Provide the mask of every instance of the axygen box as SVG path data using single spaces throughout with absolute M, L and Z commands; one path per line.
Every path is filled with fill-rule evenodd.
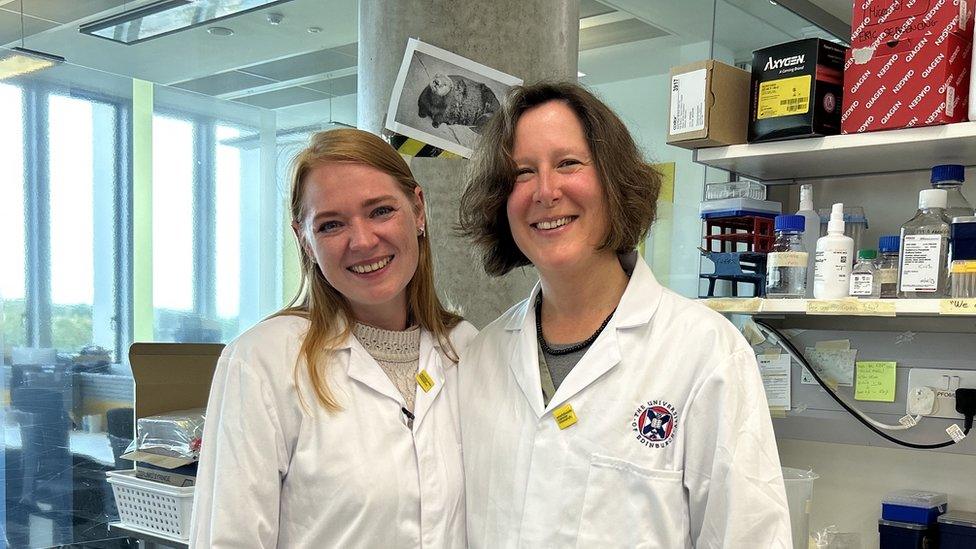
M 842 130 L 844 134 L 909 127 L 934 125 L 965 121 L 967 117 L 970 63 L 972 44 L 970 40 L 945 28 L 940 34 L 930 33 L 905 37 L 870 47 L 852 49 L 846 61 L 844 107 L 842 118 Z
M 748 141 L 753 142 L 835 134 L 840 132 L 840 120 L 843 89 L 842 83 L 845 47 L 822 39 L 810 38 L 756 50 L 753 55 L 751 109 Z
M 671 78 L 668 144 L 690 149 L 746 143 L 751 78 L 749 72 L 714 60 L 705 60 L 671 69 Z

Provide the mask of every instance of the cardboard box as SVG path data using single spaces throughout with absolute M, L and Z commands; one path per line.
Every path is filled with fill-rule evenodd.
M 216 344 L 139 343 L 130 346 L 129 357 L 135 384 L 135 400 L 134 405 L 135 423 L 140 418 L 178 410 L 205 407 L 208 401 L 211 384 L 218 360 L 225 345 Z M 185 460 L 151 455 L 137 450 L 121 456 L 136 463 L 136 476 L 182 486 L 187 485 L 185 471 L 179 468 L 189 466 Z M 139 461 L 147 463 L 152 462 L 155 467 L 140 466 Z M 169 475 L 161 473 L 159 468 L 172 471 Z
M 931 33 L 883 43 L 876 48 L 861 48 L 852 50 L 846 59 L 844 107 L 842 118 L 842 132 L 846 134 L 880 130 L 960 122 L 967 120 L 971 42 L 955 33 L 945 32 L 938 35 Z
M 766 141 L 836 134 L 840 132 L 841 109 L 843 90 L 842 80 L 846 47 L 814 37 L 756 50 L 753 55 L 749 137 L 749 142 Z
M 747 122 L 750 86 L 750 73 L 714 60 L 705 60 L 671 69 L 671 94 L 667 143 L 684 148 L 692 149 L 746 143 Z
M 970 9 L 969 0 L 860 0 L 853 3 L 851 43 L 852 48 L 867 47 L 876 47 L 884 42 L 932 33 L 939 36 L 943 31 L 951 32 L 965 36 L 972 36 L 973 11 Z

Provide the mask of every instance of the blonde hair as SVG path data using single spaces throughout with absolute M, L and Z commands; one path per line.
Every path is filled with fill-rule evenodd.
M 309 328 L 304 336 L 295 370 L 296 387 L 303 360 L 317 401 L 331 413 L 342 409 L 326 380 L 323 368 L 331 354 L 350 336 L 354 319 L 349 301 L 326 280 L 316 262 L 296 234 L 301 258 L 301 280 L 298 292 L 289 304 L 273 316 L 294 315 L 309 319 Z M 291 182 L 290 209 L 292 220 L 301 224 L 304 217 L 304 190 L 308 173 L 323 163 L 340 162 L 366 165 L 388 174 L 398 182 L 403 193 L 412 200 L 419 186 L 406 163 L 397 151 L 376 135 L 357 129 L 335 129 L 314 134 L 308 146 L 294 158 Z M 430 231 L 428 226 L 426 236 L 418 236 L 419 255 L 417 268 L 406 289 L 409 316 L 422 328 L 432 332 L 452 361 L 457 362 L 458 356 L 449 338 L 449 331 L 461 321 L 461 317 L 445 309 L 438 298 L 433 284 L 433 262 L 429 241 Z

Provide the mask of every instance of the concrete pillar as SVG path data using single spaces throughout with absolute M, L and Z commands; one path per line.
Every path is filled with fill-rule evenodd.
M 520 78 L 529 83 L 542 79 L 577 80 L 579 0 L 360 0 L 358 63 L 358 126 L 378 134 L 382 132 L 393 87 L 408 40 L 412 37 Z M 484 273 L 470 244 L 454 236 L 453 231 L 465 160 L 429 159 L 417 158 L 410 164 L 427 197 L 438 290 L 443 299 L 459 308 L 468 320 L 481 328 L 527 295 L 537 277 L 532 269 L 519 270 L 499 279 L 489 279 Z

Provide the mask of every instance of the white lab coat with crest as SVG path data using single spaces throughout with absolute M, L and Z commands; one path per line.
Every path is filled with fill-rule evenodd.
M 544 406 L 541 389 L 534 307 L 538 284 L 529 297 L 484 329 L 468 348 L 459 366 L 462 435 L 466 481 L 468 541 L 471 548 L 686 548 L 690 547 L 787 548 L 791 545 L 789 517 L 781 470 L 767 403 L 753 351 L 735 327 L 718 314 L 659 285 L 644 261 L 631 254 L 620 259 L 637 263 L 613 318 Z M 578 421 L 561 431 L 552 412 L 570 404 Z
M 457 409 L 457 369 L 430 332 L 421 332 L 419 367 L 435 381 L 430 391 L 417 390 L 412 431 L 401 411 L 405 401 L 385 373 L 355 338 L 350 336 L 332 356 L 326 369 L 328 382 L 344 409 L 331 415 L 317 403 L 302 362 L 299 384 L 309 411 L 303 410 L 294 381 L 294 369 L 308 321 L 294 316 L 280 316 L 263 321 L 228 345 L 219 359 L 208 406 L 195 496 L 191 548 L 331 548 L 459 548 L 465 546 L 463 483 Z M 461 353 L 477 331 L 465 321 L 450 333 L 454 348 Z

